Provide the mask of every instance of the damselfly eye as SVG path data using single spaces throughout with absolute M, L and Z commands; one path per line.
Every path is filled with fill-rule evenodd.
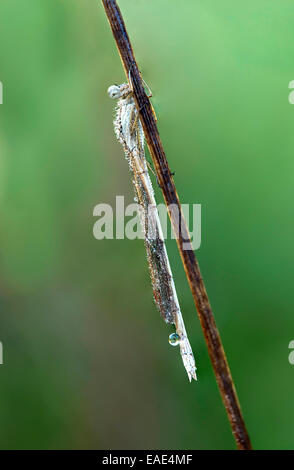
M 125 99 L 131 92 L 129 85 L 126 83 L 124 83 L 120 85 L 113 85 L 109 87 L 107 91 L 110 98 L 114 99 L 118 99 L 120 98 Z
M 120 86 L 114 85 L 113 85 L 109 87 L 107 91 L 110 98 L 115 99 L 120 98 L 122 93 L 121 94 L 121 90 Z
M 180 342 L 180 337 L 177 333 L 173 333 L 169 335 L 169 343 L 173 346 L 177 346 Z

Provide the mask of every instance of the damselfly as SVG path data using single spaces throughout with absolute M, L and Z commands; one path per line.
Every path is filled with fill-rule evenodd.
M 149 268 L 155 302 L 164 320 L 168 323 L 174 324 L 176 332 L 170 335 L 169 340 L 170 344 L 179 346 L 182 360 L 190 381 L 193 377 L 196 381 L 196 368 L 193 353 L 187 335 L 179 304 L 171 269 L 164 240 L 162 229 L 157 209 L 152 183 L 149 175 L 144 148 L 145 139 L 143 130 L 133 96 L 131 87 L 127 84 L 109 86 L 108 93 L 110 97 L 118 100 L 114 125 L 116 137 L 123 147 L 132 175 L 135 194 L 135 199 L 139 206 L 140 219 L 143 230 Z

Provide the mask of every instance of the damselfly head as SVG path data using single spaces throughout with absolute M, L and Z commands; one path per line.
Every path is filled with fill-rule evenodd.
M 108 88 L 107 92 L 110 98 L 115 99 L 124 98 L 128 95 L 130 94 L 130 88 L 128 84 L 124 83 L 125 84 L 117 85 L 113 85 Z

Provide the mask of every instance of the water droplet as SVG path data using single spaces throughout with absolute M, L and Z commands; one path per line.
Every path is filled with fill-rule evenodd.
M 173 346 L 175 346 L 179 345 L 180 341 L 180 337 L 177 333 L 173 333 L 169 335 L 169 343 Z

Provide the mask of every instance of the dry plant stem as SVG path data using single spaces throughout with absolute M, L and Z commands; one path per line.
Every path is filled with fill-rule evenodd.
M 177 244 L 193 296 L 216 378 L 238 449 L 247 450 L 251 449 L 250 441 L 243 418 L 239 402 L 221 340 L 214 318 L 196 257 L 192 247 L 190 236 L 182 212 L 179 200 L 161 141 L 150 101 L 145 91 L 141 76 L 135 59 L 133 51 L 120 10 L 115 0 L 102 0 L 123 65 L 127 79 L 131 78 L 135 103 L 138 110 L 149 150 L 153 161 L 158 180 L 162 190 L 173 228 L 178 235 Z M 177 206 L 181 217 L 180 231 L 178 217 L 170 208 L 173 204 Z M 191 249 L 187 249 L 187 243 L 191 244 Z M 186 250 L 182 247 L 184 243 Z

